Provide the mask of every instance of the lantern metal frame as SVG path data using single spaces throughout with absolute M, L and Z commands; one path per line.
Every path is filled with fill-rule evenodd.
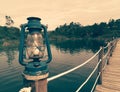
M 20 41 L 19 54 L 19 63 L 26 68 L 25 69 L 23 72 L 23 75 L 35 77 L 36 77 L 37 75 L 38 79 L 41 79 L 39 78 L 42 74 L 43 75 L 45 76 L 42 78 L 47 77 L 49 72 L 48 69 L 48 63 L 50 63 L 52 59 L 52 56 L 49 42 L 48 37 L 47 30 L 46 26 L 45 26 L 42 24 L 40 22 L 41 19 L 37 17 L 28 17 L 30 18 L 26 18 L 28 19 L 28 23 L 24 24 L 21 25 L 21 37 Z M 44 32 L 44 37 L 45 43 L 47 50 L 48 57 L 47 60 L 41 61 L 38 60 L 40 59 L 34 59 L 34 61 L 32 62 L 25 62 L 24 60 L 24 56 L 23 54 L 25 46 L 25 32 L 26 28 L 30 33 L 31 28 L 33 32 L 37 30 L 37 31 L 39 30 L 43 30 Z M 32 80 L 31 77 L 30 80 Z M 46 73 L 46 76 L 45 75 Z

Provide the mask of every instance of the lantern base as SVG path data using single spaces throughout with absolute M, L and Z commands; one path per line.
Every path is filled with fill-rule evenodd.
M 27 64 L 24 71 L 23 72 L 23 76 L 28 80 L 39 80 L 47 78 L 49 74 L 48 67 L 46 63 L 47 62 L 31 62 Z
M 33 75 L 28 75 L 24 73 L 22 73 L 25 78 L 25 79 L 30 80 L 36 81 L 39 80 L 47 78 L 49 75 L 49 73 L 48 73 L 41 75 L 31 76 Z

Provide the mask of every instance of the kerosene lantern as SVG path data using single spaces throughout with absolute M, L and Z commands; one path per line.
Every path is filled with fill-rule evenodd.
M 52 59 L 51 51 L 50 49 L 50 45 L 48 39 L 47 30 L 46 26 L 45 26 L 42 24 L 40 22 L 41 19 L 37 17 L 29 17 L 28 19 L 27 17 L 28 23 L 24 24 L 21 25 L 21 36 L 20 41 L 19 58 L 19 63 L 25 67 L 25 70 L 23 72 L 24 77 L 28 80 L 38 80 L 42 79 L 47 78 L 49 74 L 48 69 L 48 63 L 50 63 Z M 44 60 L 45 56 L 45 52 L 47 52 L 47 58 L 45 59 Z

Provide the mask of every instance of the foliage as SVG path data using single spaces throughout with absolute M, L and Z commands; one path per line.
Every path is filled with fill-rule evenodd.
M 55 47 L 56 46 L 57 49 L 59 49 L 64 52 L 68 52 L 72 54 L 75 52 L 80 52 L 80 50 L 85 50 L 83 49 L 87 50 L 91 50 L 90 49 L 94 52 L 99 51 L 97 50 L 101 47 L 99 46 L 105 46 L 106 44 L 103 40 L 89 39 L 83 39 L 79 40 L 69 40 L 55 41 L 56 40 L 52 41 L 51 40 L 51 45 L 52 43 Z
M 99 24 L 96 23 L 92 25 L 83 26 L 79 23 L 76 23 L 72 22 L 69 24 L 65 24 L 58 27 L 53 31 L 52 31 L 48 33 L 50 38 L 50 40 L 62 41 L 65 40 L 80 40 L 84 38 L 84 39 L 89 38 L 89 39 L 94 38 L 100 39 L 103 38 L 101 39 L 107 38 L 107 39 L 111 38 L 120 37 L 120 19 L 114 20 L 115 19 L 110 19 L 108 23 L 104 22 L 99 23 Z M 13 45 L 17 45 L 19 44 L 20 34 L 20 29 L 16 27 L 10 27 L 4 26 L 0 26 L 0 46 L 9 45 L 9 44 L 15 46 Z
M 56 28 L 54 31 L 50 32 L 50 36 L 64 36 L 68 38 L 74 37 L 79 38 L 86 38 L 90 37 L 93 38 L 100 37 L 111 38 L 116 37 L 120 37 L 120 19 L 114 20 L 115 19 L 110 19 L 108 23 L 104 22 L 102 22 L 98 24 L 96 23 L 92 25 L 83 26 L 79 23 L 77 23 L 71 22 L 71 23 L 67 25 L 67 24 L 62 25 Z
M 14 24 L 14 22 L 10 16 L 5 16 L 6 20 L 6 25 L 8 26 L 12 26 L 10 25 Z
M 3 40 L 18 40 L 20 36 L 20 32 L 19 28 L 15 27 L 10 27 L 4 26 L 0 26 L 0 39 Z
M 19 43 L 18 39 L 19 41 L 20 36 L 20 32 L 19 28 L 15 27 L 14 27 L 0 26 L 0 52 L 4 50 L 5 51 L 6 50 L 7 51 L 9 49 L 13 49 L 18 48 Z

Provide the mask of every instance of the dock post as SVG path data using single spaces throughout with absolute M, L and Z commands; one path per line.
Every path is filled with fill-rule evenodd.
M 36 81 L 35 82 L 36 91 L 34 92 L 47 92 L 47 79 L 45 79 Z
M 100 46 L 101 50 L 98 57 L 98 62 L 100 62 L 98 69 L 98 73 L 101 72 L 101 73 L 98 80 L 98 84 L 102 84 L 102 74 L 103 62 L 104 49 L 105 48 L 101 47 Z M 101 63 L 100 61 L 101 59 Z
M 23 86 L 25 86 L 21 89 L 20 90 L 19 92 L 47 92 L 47 85 L 48 81 L 47 83 L 47 78 L 38 80 L 30 80 L 26 79 L 23 75 Z

